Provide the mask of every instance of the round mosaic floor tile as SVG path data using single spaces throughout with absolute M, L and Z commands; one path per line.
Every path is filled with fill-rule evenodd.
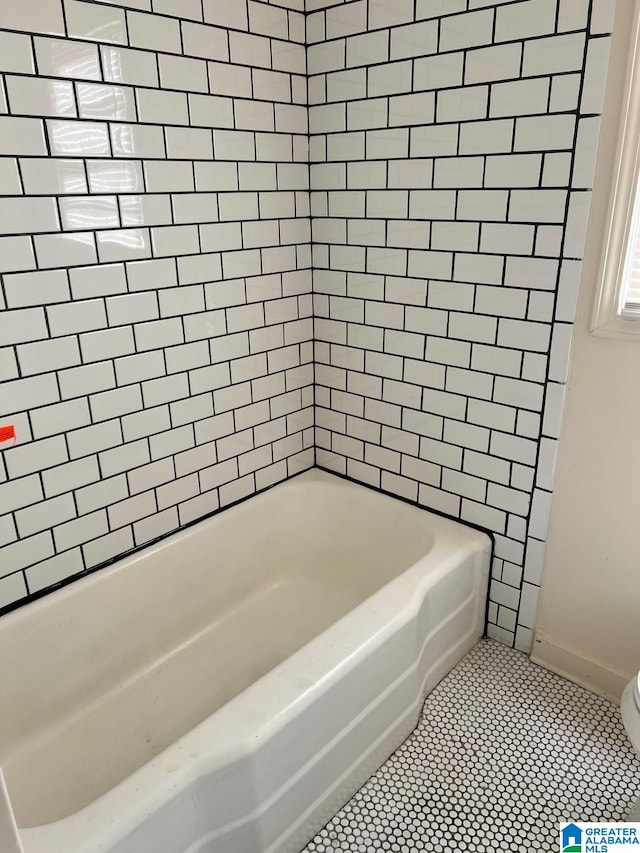
M 418 726 L 402 746 L 306 847 L 304 853 L 397 853 L 463 851 L 467 853 L 556 853 L 558 825 L 563 820 L 622 820 L 640 793 L 640 763 L 626 738 L 616 706 L 531 663 L 526 656 L 492 640 L 484 640 L 429 694 Z

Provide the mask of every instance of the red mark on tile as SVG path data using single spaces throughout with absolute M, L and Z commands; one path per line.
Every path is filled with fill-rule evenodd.
M 15 445 L 17 439 L 16 430 L 14 425 L 7 425 L 5 426 L 0 426 L 0 443 L 6 442 L 12 440 Z

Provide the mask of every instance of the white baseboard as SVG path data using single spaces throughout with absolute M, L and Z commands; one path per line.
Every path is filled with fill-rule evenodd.
M 618 704 L 625 686 L 636 674 L 617 670 L 604 662 L 590 658 L 571 648 L 537 631 L 534 638 L 531 660 L 581 686 Z

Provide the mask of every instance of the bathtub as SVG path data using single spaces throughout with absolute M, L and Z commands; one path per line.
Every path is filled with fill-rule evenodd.
M 417 723 L 424 697 L 482 635 L 491 543 L 484 534 L 319 470 L 312 470 L 0 618 L 0 846 L 4 853 L 280 853 L 298 851 L 408 735 Z

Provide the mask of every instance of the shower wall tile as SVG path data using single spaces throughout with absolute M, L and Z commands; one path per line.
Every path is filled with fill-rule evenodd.
M 0 69 L 3 73 L 0 127 L 0 424 L 16 424 L 18 443 L 2 445 L 0 463 L 0 607 L 10 606 L 313 465 L 313 334 L 307 140 L 305 22 L 303 0 L 240 3 L 216 0 L 119 0 L 115 2 L 40 0 L 29 4 L 4 4 L 0 16 Z
M 563 3 L 553 0 L 170 0 L 37 0 L 37 14 L 8 6 L 0 15 L 0 276 L 0 423 L 15 423 L 19 442 L 0 454 L 0 607 L 9 607 L 312 465 L 316 447 L 318 464 L 494 532 L 496 543 L 489 610 L 491 635 L 527 650 L 535 616 L 599 128 L 613 3 Z
M 495 538 L 489 634 L 528 651 L 534 624 L 579 279 L 593 177 L 609 45 L 612 3 L 563 3 L 556 0 L 418 0 L 417 4 L 374 0 L 309 0 L 307 7 L 314 277 L 317 461 L 322 466 L 492 531 Z

